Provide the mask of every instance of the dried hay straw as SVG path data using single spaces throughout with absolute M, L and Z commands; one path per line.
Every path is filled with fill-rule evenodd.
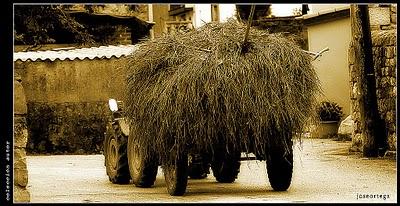
M 132 56 L 128 65 L 127 94 L 125 99 L 127 115 L 131 120 L 131 134 L 149 155 L 158 155 L 163 164 L 170 162 L 178 155 L 190 148 L 200 151 L 212 152 L 219 145 L 233 145 L 225 149 L 233 151 L 255 152 L 262 157 L 267 157 L 266 146 L 271 141 L 279 141 L 287 148 L 286 137 L 292 137 L 295 132 L 300 132 L 308 119 L 314 112 L 316 96 L 319 90 L 319 82 L 311 62 L 311 57 L 300 49 L 295 43 L 278 34 L 270 34 L 262 30 L 250 29 L 248 47 L 245 52 L 241 52 L 241 44 L 245 33 L 246 25 L 231 20 L 225 23 L 210 23 L 194 31 L 184 34 L 168 35 L 145 43 Z

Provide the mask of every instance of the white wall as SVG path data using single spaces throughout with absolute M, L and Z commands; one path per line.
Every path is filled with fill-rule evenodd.
M 194 10 L 194 27 L 196 28 L 200 27 L 206 23 L 210 22 L 212 21 L 211 10 L 211 4 L 193 4 Z M 235 17 L 235 13 L 236 9 L 235 4 L 219 4 L 219 20 L 220 22 L 224 22 L 228 19 L 232 17 Z
M 347 117 L 350 113 L 350 80 L 348 66 L 348 50 L 351 39 L 350 17 L 342 19 L 314 25 L 308 27 L 308 34 L 309 50 L 316 52 L 326 47 L 329 47 L 329 51 L 325 53 L 315 61 L 313 63 L 321 83 L 322 90 L 324 95 L 321 100 L 329 100 L 334 101 L 343 107 L 343 111 Z
M 235 4 L 219 4 L 219 20 L 220 22 L 224 22 L 228 19 L 235 16 L 236 9 Z
M 272 4 L 271 7 L 271 11 L 272 15 L 279 17 L 284 16 L 293 16 L 293 10 L 297 8 L 297 9 L 301 9 L 302 8 L 302 4 Z
M 347 6 L 350 6 L 350 4 L 309 4 L 309 9 L 310 9 L 309 13 L 311 14 L 316 13 L 321 11 L 326 10 L 332 9 L 339 8 Z
M 200 27 L 206 23 L 211 22 L 211 4 L 195 4 L 194 7 L 194 27 L 196 28 Z

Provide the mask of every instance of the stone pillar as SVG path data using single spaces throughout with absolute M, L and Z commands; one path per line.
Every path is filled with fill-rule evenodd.
M 378 107 L 380 118 L 384 120 L 385 126 L 388 150 L 393 151 L 397 151 L 396 118 L 396 103 L 397 93 L 396 72 L 397 48 L 396 44 L 397 36 L 396 30 L 392 29 L 393 30 L 377 30 L 372 32 L 374 66 L 376 79 L 376 92 L 378 100 Z M 359 105 L 356 100 L 360 94 L 358 86 L 359 82 L 359 78 L 354 70 L 354 50 L 352 46 L 349 47 L 349 67 L 352 89 L 351 88 L 352 117 L 354 121 L 353 142 L 351 150 L 354 151 L 359 151 L 363 144 L 362 140 L 361 121 L 360 110 Z
M 26 159 L 26 147 L 28 135 L 27 125 L 26 121 L 27 107 L 24 90 L 21 81 L 21 77 L 15 77 L 14 82 L 14 189 L 13 194 L 14 198 L 14 202 L 30 202 L 30 194 L 26 187 L 28 183 L 28 173 Z

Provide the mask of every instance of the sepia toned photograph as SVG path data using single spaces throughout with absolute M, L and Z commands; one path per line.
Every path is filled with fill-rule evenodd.
M 397 3 L 344 4 L 276 3 L 269 4 L 221 3 L 209 4 L 199 2 L 190 4 L 144 3 L 77 3 L 71 4 L 13 3 L 13 133 L 10 140 L 5 140 L 4 201 L 11 203 L 86 203 L 90 204 L 111 203 L 336 203 L 397 203 Z

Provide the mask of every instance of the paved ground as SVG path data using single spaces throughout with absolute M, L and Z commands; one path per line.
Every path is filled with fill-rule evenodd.
M 291 186 L 287 192 L 276 192 L 270 187 L 266 173 L 265 162 L 255 161 L 242 161 L 240 173 L 235 183 L 229 184 L 217 183 L 211 173 L 206 180 L 189 180 L 188 186 L 185 195 L 181 197 L 170 197 L 166 190 L 163 174 L 160 168 L 154 188 L 137 188 L 132 185 L 114 185 L 109 182 L 105 172 L 103 155 L 69 155 L 47 156 L 27 156 L 29 179 L 28 188 L 31 194 L 31 202 L 61 203 L 87 203 L 106 202 L 110 203 L 167 202 L 247 202 L 251 203 L 290 202 L 310 202 L 335 203 L 352 202 L 356 203 L 385 202 L 397 202 L 397 168 L 395 160 L 361 158 L 358 154 L 348 154 L 349 142 L 334 141 L 329 139 L 304 139 L 302 145 L 296 143 L 295 149 L 294 172 Z M 367 199 L 366 195 L 375 196 Z

